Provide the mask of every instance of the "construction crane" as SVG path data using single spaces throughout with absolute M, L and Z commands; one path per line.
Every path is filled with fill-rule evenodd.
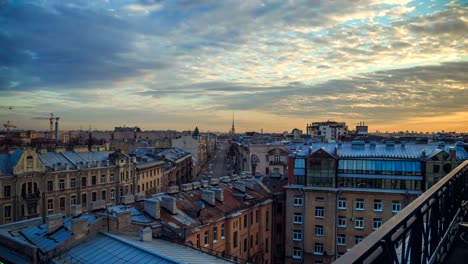
M 10 123 L 9 119 L 6 124 L 3 124 L 4 128 L 5 127 L 7 133 L 6 135 L 8 139 L 9 136 L 10 128 L 16 128 L 16 126 Z
M 55 120 L 55 144 L 58 144 L 58 120 L 61 118 L 56 116 L 55 115 L 55 118 L 53 113 L 50 113 L 50 117 L 35 117 L 31 119 L 42 120 L 49 120 L 50 122 L 50 136 L 51 142 L 54 138 L 54 125 L 53 121 Z

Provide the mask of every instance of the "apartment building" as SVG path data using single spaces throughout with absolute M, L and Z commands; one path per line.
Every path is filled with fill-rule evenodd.
M 307 124 L 306 129 L 308 135 L 315 137 L 322 137 L 322 142 L 333 142 L 341 139 L 341 137 L 348 135 L 348 127 L 345 122 L 327 121 L 325 122 L 314 122 L 310 124 Z
M 243 163 L 243 170 L 249 170 L 253 172 L 257 172 L 261 175 L 264 175 L 268 177 L 275 177 L 279 178 L 287 176 L 287 168 L 288 156 L 289 152 L 287 148 L 282 144 L 249 144 L 245 147 L 241 148 L 245 159 Z
M 355 141 L 350 144 L 312 144 L 290 156 L 290 163 L 294 168 L 290 170 L 289 183 L 286 187 L 286 242 L 285 263 L 330 263 L 351 248 L 397 213 L 463 160 L 468 159 L 468 154 L 460 142 L 451 147 L 441 143 L 413 145 L 409 144 L 389 142 L 385 144 L 365 143 L 361 141 Z

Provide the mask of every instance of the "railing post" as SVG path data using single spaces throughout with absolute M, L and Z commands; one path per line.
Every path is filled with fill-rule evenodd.
M 418 211 L 415 215 L 416 219 L 413 227 L 411 231 L 410 232 L 410 245 L 408 245 L 411 249 L 411 257 L 410 262 L 413 263 L 421 263 L 422 252 L 422 248 L 423 226 L 423 219 L 422 215 L 420 211 Z

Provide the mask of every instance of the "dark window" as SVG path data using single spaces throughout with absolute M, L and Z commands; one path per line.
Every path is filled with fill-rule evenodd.
M 452 169 L 452 168 L 451 164 L 445 164 L 444 163 L 443 168 L 444 173 L 449 173 Z
M 47 181 L 47 191 L 53 191 L 53 181 Z
M 81 201 L 82 199 L 82 204 L 85 205 L 86 205 L 87 199 L 86 194 L 82 194 L 82 197 Z
M 252 249 L 253 245 L 253 235 L 251 235 L 250 238 L 250 246 Z
M 106 192 L 104 189 L 101 193 L 101 198 L 102 200 L 106 200 Z
M 70 188 L 75 188 L 76 186 L 76 182 L 75 178 L 71 178 L 70 181 Z
M 81 185 L 82 187 L 86 187 L 87 185 L 87 178 L 86 177 L 82 177 Z
M 253 224 L 253 212 L 250 212 L 250 224 Z
M 238 233 L 239 232 L 235 231 L 233 237 L 233 243 L 235 249 L 238 245 Z
M 440 165 L 433 165 L 433 173 L 439 173 L 440 169 Z
M 4 190 L 3 197 L 10 197 L 11 195 L 11 186 L 7 185 L 9 186 L 4 186 Z
M 217 236 L 217 227 L 213 227 L 213 240 L 216 241 L 217 241 L 218 237 Z
M 255 241 L 255 245 L 258 245 L 259 236 L 257 231 Z
M 248 226 L 247 225 L 247 215 L 244 215 L 244 227 Z
M 4 209 L 4 218 L 7 219 L 11 218 L 12 212 L 12 206 L 5 206 Z
M 59 201 L 60 205 L 60 210 L 65 210 L 65 197 L 61 197 Z
M 221 237 L 224 238 L 225 236 L 225 229 L 224 231 L 225 227 L 223 223 L 221 226 Z
M 209 244 L 209 231 L 205 231 L 204 234 L 204 242 L 205 246 Z
M 97 199 L 97 193 L 96 192 L 92 192 L 92 201 L 96 201 Z
M 266 213 L 265 224 L 265 228 L 267 232 L 269 229 L 269 210 L 267 210 Z
M 97 176 L 92 176 L 92 185 L 96 185 L 97 183 Z
M 256 223 L 260 222 L 259 221 L 259 212 L 257 209 L 255 213 Z
M 196 244 L 197 248 L 200 248 L 200 234 L 197 234 L 196 240 Z
M 267 238 L 265 241 L 265 252 L 267 252 L 268 254 L 269 250 L 269 241 Z

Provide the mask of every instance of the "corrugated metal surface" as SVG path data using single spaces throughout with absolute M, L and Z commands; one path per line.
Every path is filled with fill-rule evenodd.
M 67 240 L 72 237 L 72 233 L 63 227 L 54 232 L 50 235 L 47 235 L 47 229 L 45 224 L 28 228 L 21 230 L 20 233 L 31 243 L 35 245 L 39 248 L 44 252 L 48 252 Z
M 155 252 L 151 252 L 137 245 L 133 245 L 122 240 L 114 238 L 108 235 L 99 233 L 94 237 L 82 243 L 63 254 L 61 258 L 53 259 L 60 263 L 65 263 L 65 260 L 73 260 L 79 263 L 158 263 L 162 264 L 167 263 L 181 263 L 179 262 L 159 254 Z

